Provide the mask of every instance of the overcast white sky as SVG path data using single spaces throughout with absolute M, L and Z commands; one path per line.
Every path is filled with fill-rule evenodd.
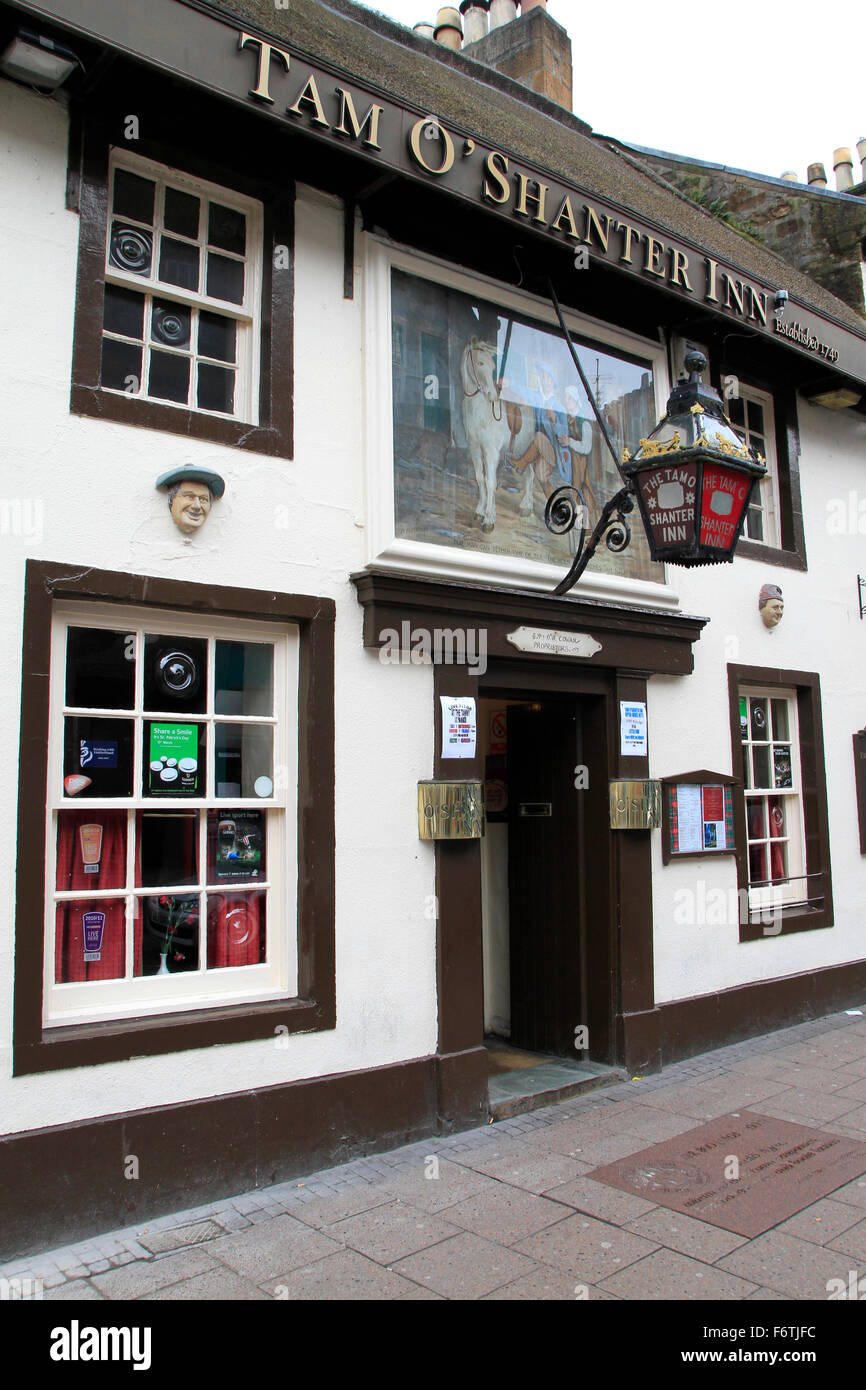
M 602 4 L 581 0 L 549 0 L 549 14 L 570 32 L 574 65 L 574 111 L 597 131 L 634 143 L 776 176 L 791 168 L 804 183 L 809 162 L 824 162 L 830 187 L 835 187 L 832 165 L 834 148 L 847 145 L 853 150 L 855 183 L 861 176 L 855 142 L 866 133 L 866 84 L 862 80 L 866 24 L 864 0 L 828 0 L 808 5 L 805 0 L 724 0 L 718 5 L 689 3 L 685 0 L 608 0 Z M 415 22 L 436 22 L 439 0 L 359 0 L 363 7 L 381 12 L 410 28 Z

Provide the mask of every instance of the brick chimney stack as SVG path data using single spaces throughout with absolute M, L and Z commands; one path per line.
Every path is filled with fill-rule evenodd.
M 568 34 L 548 13 L 545 0 L 531 0 L 532 8 L 524 1 L 523 10 L 519 17 L 495 24 L 502 12 L 503 0 L 491 0 L 489 20 L 491 30 L 477 41 L 464 44 L 463 51 L 466 55 L 493 68 L 554 101 L 568 110 L 572 110 L 572 61 L 571 44 Z

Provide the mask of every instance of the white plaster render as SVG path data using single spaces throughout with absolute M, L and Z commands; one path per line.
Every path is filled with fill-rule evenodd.
M 66 123 L 61 107 L 0 81 L 4 214 L 0 215 L 0 270 L 4 275 L 4 333 L 0 342 L 0 407 L 7 431 L 1 496 L 36 498 L 43 506 L 42 535 L 0 536 L 0 576 L 6 601 L 0 632 L 0 745 L 3 767 L 17 768 L 24 561 L 26 557 L 211 583 L 327 595 L 337 603 L 336 671 L 337 1027 L 331 1032 L 260 1041 L 28 1077 L 11 1077 L 12 1002 L 17 788 L 11 771 L 0 804 L 0 835 L 8 850 L 0 861 L 0 1106 L 4 1133 L 394 1062 L 431 1054 L 436 1042 L 435 918 L 428 915 L 434 889 L 432 848 L 417 841 L 415 782 L 432 771 L 433 720 L 430 670 L 385 666 L 361 648 L 361 609 L 347 576 L 363 564 L 360 371 L 362 298 L 342 299 L 342 215 L 339 203 L 299 189 L 296 239 L 295 458 L 271 459 L 171 435 L 68 414 L 79 221 L 65 209 Z M 153 489 L 156 475 L 189 462 L 217 468 L 228 488 L 201 535 L 185 541 L 171 522 L 164 497 Z

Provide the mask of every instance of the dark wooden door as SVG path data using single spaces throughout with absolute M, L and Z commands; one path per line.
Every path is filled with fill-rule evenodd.
M 508 708 L 509 884 L 511 1043 L 527 1049 L 575 1058 L 575 1029 L 585 1022 L 581 983 L 582 815 L 581 792 L 575 786 L 575 768 L 582 760 L 578 701 L 546 701 L 534 706 L 513 705 Z

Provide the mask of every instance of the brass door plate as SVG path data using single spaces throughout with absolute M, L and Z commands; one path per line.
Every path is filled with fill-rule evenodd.
M 661 824 L 661 783 L 657 780 L 610 780 L 610 828 L 618 830 L 642 830 L 659 828 Z
M 484 816 L 481 781 L 477 780 L 459 781 L 423 781 L 418 783 L 418 823 L 419 837 L 423 840 L 459 840 L 482 838 L 484 831 Z

